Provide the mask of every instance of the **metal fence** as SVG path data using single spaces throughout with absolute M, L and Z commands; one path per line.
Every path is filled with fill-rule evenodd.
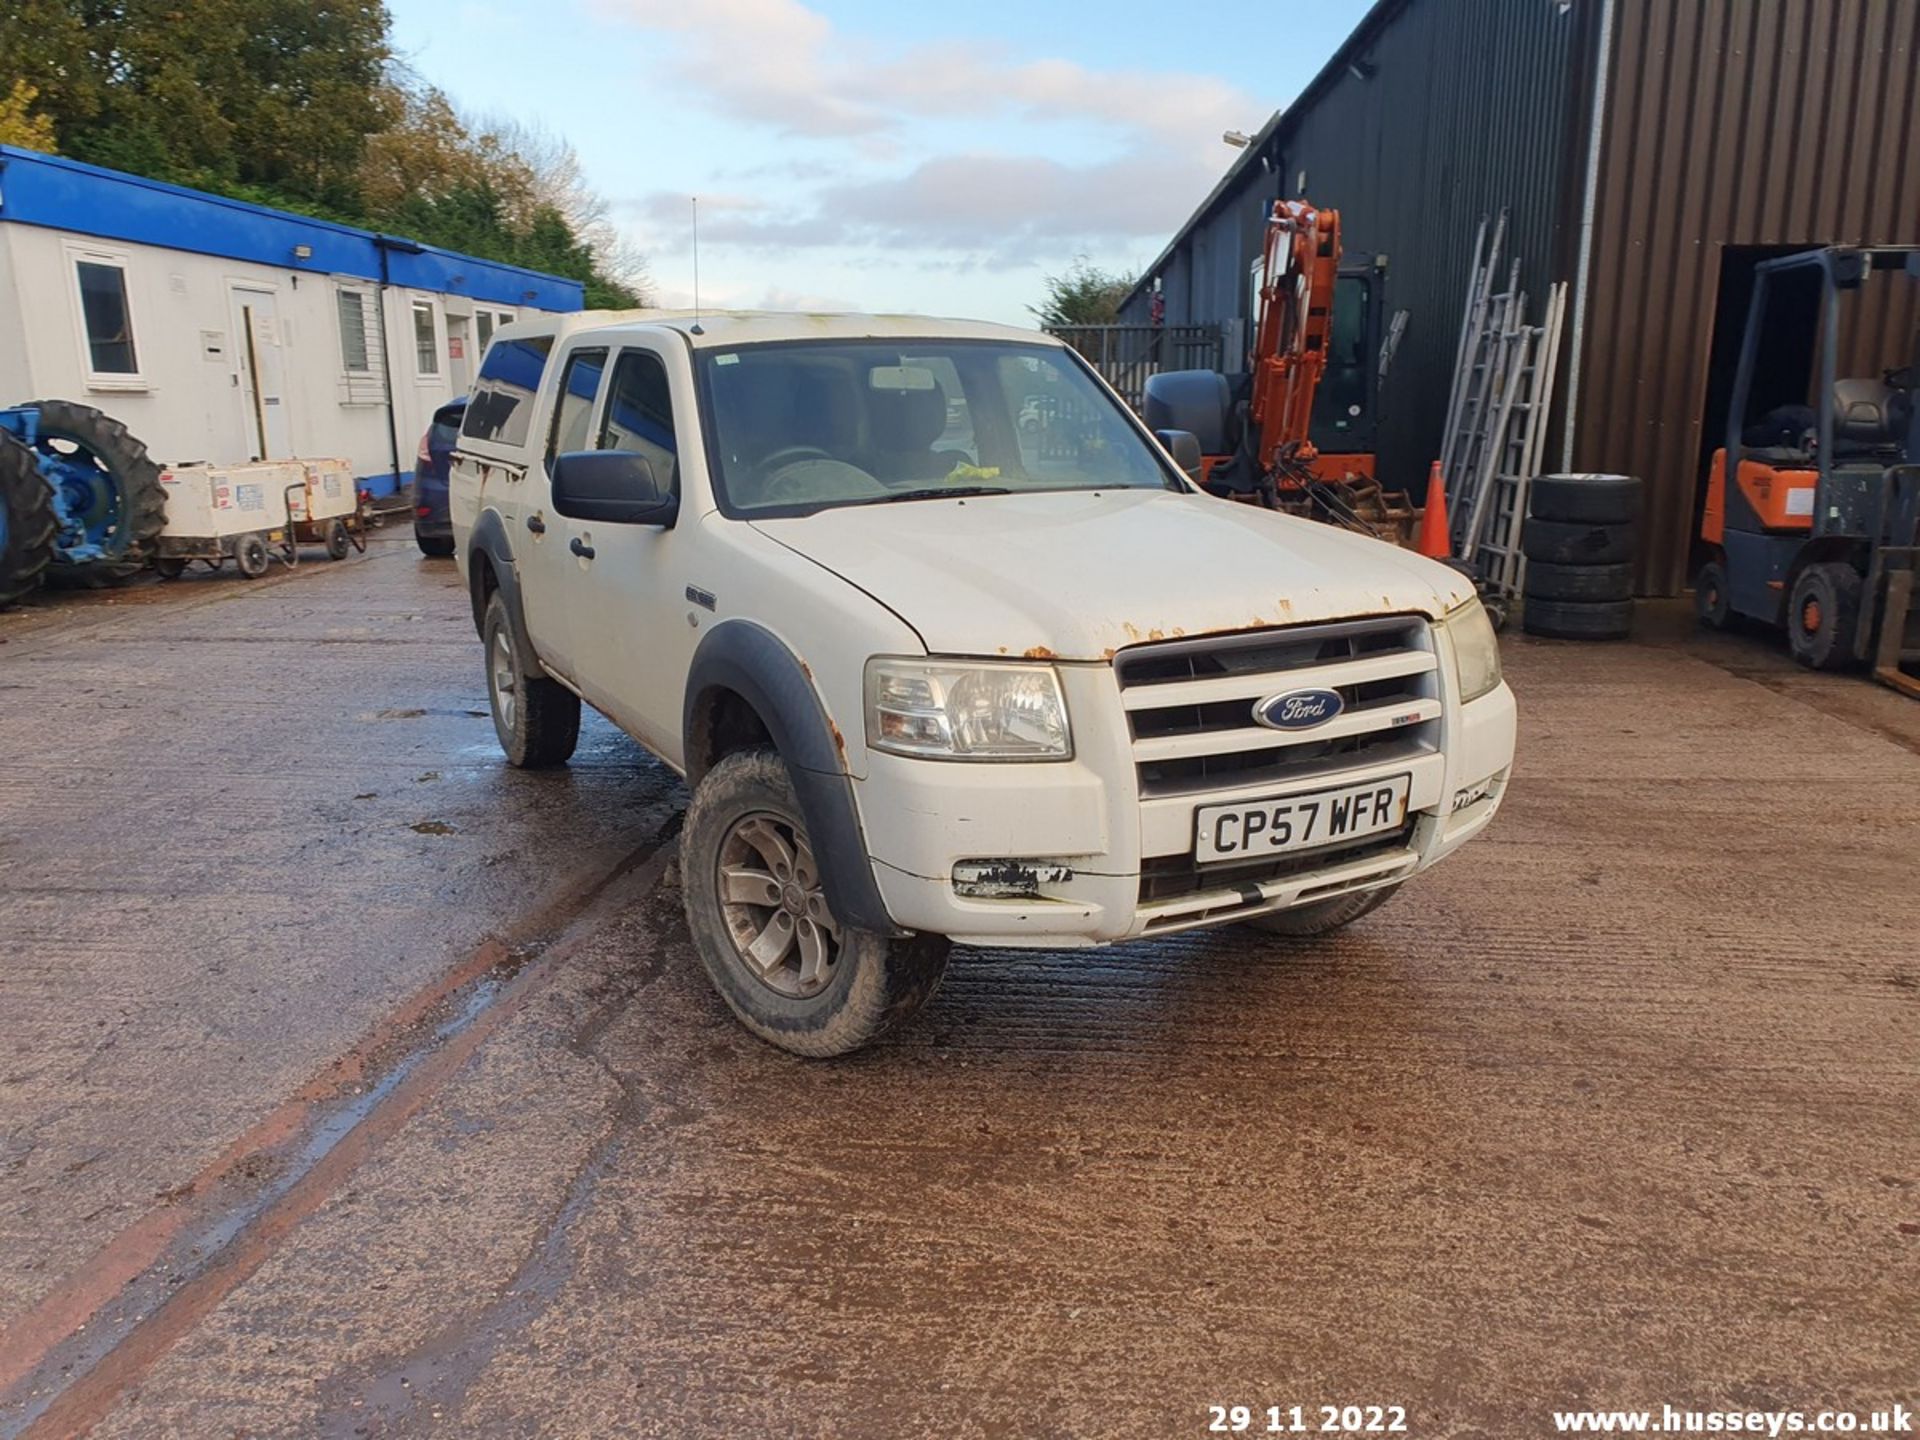
M 1085 357 L 1136 411 L 1141 408 L 1146 378 L 1162 371 L 1197 369 L 1220 370 L 1223 350 L 1220 326 L 1197 324 L 1164 326 L 1111 324 L 1047 327 L 1049 333 L 1064 341 Z

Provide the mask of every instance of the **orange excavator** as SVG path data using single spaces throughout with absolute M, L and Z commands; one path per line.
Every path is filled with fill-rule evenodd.
M 1401 540 L 1417 514 L 1400 499 L 1380 490 L 1372 452 L 1331 453 L 1314 443 L 1315 408 L 1335 338 L 1337 293 L 1343 276 L 1339 213 L 1302 200 L 1275 200 L 1267 224 L 1262 261 L 1256 273 L 1256 325 L 1249 372 L 1235 380 L 1211 371 L 1162 372 L 1147 379 L 1142 409 L 1148 425 L 1157 431 L 1190 432 L 1199 444 L 1201 484 L 1214 494 L 1306 515 Z M 1363 389 L 1370 360 L 1366 314 L 1351 318 L 1344 328 L 1354 332 L 1345 369 L 1356 371 Z

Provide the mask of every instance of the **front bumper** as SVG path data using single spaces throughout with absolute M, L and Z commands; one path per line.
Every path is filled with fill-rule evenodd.
M 1110 667 L 1063 665 L 1060 670 L 1075 724 L 1076 757 L 1070 762 L 1038 764 L 941 763 L 873 753 L 857 791 L 876 881 L 889 912 L 899 925 L 977 945 L 1066 947 L 1101 944 L 1230 921 L 1403 880 L 1438 860 L 1486 828 L 1504 798 L 1514 751 L 1516 716 L 1513 696 L 1504 684 L 1469 704 L 1447 704 L 1439 713 L 1433 750 L 1283 783 L 1268 782 L 1141 799 L 1133 748 Z M 1408 821 L 1401 830 L 1352 846 L 1303 853 L 1259 874 L 1192 865 L 1195 810 L 1204 805 L 1256 800 L 1410 773 Z M 956 893 L 952 872 L 959 861 L 1000 859 L 1046 861 L 1031 896 L 977 899 Z

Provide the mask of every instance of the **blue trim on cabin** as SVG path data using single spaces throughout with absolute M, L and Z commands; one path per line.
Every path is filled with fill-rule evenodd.
M 0 221 L 29 224 L 106 239 L 255 263 L 291 272 L 340 275 L 373 281 L 381 279 L 381 250 L 388 253 L 388 278 L 394 286 L 465 296 L 485 302 L 565 313 L 583 309 L 584 291 L 581 282 L 413 242 L 22 149 L 0 145 Z M 294 249 L 310 246 L 311 256 L 296 259 Z

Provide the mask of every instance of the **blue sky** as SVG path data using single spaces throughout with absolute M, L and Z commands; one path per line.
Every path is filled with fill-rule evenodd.
M 1209 3 L 972 0 L 965 5 L 849 0 L 389 0 L 401 56 L 471 115 L 507 115 L 569 139 L 625 235 L 642 251 L 661 302 L 684 305 L 693 289 L 688 196 L 701 196 L 701 296 L 707 305 L 908 311 L 1026 322 L 1046 275 L 1083 254 L 1112 269 L 1145 265 L 1235 157 L 1218 137 L 1228 127 L 1254 131 L 1308 81 L 1368 8 L 1367 0 L 1213 0 Z

